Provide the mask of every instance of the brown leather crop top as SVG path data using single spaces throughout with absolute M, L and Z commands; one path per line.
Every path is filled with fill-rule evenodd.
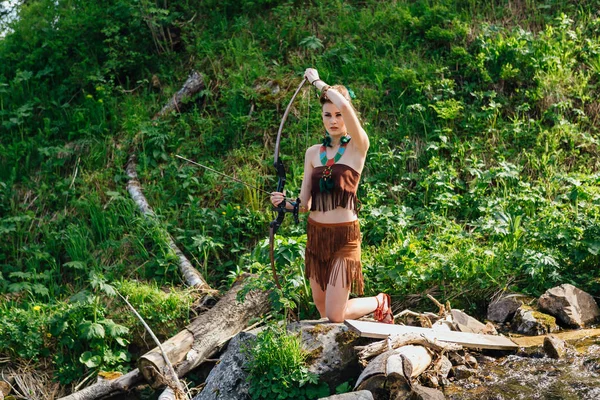
M 329 211 L 339 207 L 358 211 L 358 200 L 356 194 L 360 178 L 360 174 L 351 167 L 344 164 L 334 164 L 332 167 L 332 177 L 334 184 L 333 190 L 329 193 L 321 193 L 319 182 L 322 176 L 325 166 L 318 166 L 313 169 L 311 177 L 311 196 L 312 198 L 311 211 Z

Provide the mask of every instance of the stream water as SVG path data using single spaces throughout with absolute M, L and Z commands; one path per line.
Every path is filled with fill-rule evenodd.
M 496 359 L 484 356 L 477 375 L 463 380 L 454 382 L 443 390 L 448 399 L 463 400 L 511 400 L 515 399 L 524 400 L 600 400 L 600 337 L 569 342 L 576 350 L 573 355 L 557 360 L 546 357 L 540 347 Z

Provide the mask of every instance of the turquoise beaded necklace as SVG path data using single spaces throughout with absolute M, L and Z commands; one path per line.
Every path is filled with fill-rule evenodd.
M 340 145 L 334 157 L 330 158 L 327 157 L 327 147 L 331 147 L 331 137 L 327 134 L 320 149 L 320 158 L 322 166 L 325 166 L 319 182 L 320 193 L 330 193 L 334 185 L 332 178 L 332 166 L 340 160 L 344 153 L 347 145 L 351 138 L 348 134 L 340 139 Z

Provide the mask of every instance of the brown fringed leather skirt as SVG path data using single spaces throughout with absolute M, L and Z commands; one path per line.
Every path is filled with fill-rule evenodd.
M 354 294 L 363 294 L 364 286 L 361 259 L 361 240 L 359 220 L 344 223 L 328 224 L 319 223 L 309 218 L 307 226 L 307 242 L 305 256 L 305 274 L 308 279 L 313 278 L 320 286 L 325 291 L 328 283 L 334 285 L 340 273 L 342 274 L 343 287 L 349 287 Z

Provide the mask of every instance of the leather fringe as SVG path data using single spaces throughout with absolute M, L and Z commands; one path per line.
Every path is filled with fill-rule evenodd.
M 326 290 L 328 284 L 335 285 L 341 273 L 343 287 L 349 287 L 352 292 L 358 294 L 363 294 L 364 288 L 361 259 L 361 240 L 360 229 L 358 220 L 346 223 L 334 224 L 320 224 L 309 218 L 307 228 L 307 244 L 305 258 L 305 274 L 307 278 L 313 278 L 318 283 L 322 290 Z
M 353 210 L 357 210 L 357 197 L 355 193 L 339 189 L 334 191 L 331 193 L 312 193 L 311 207 L 311 211 L 328 211 L 340 207 Z

